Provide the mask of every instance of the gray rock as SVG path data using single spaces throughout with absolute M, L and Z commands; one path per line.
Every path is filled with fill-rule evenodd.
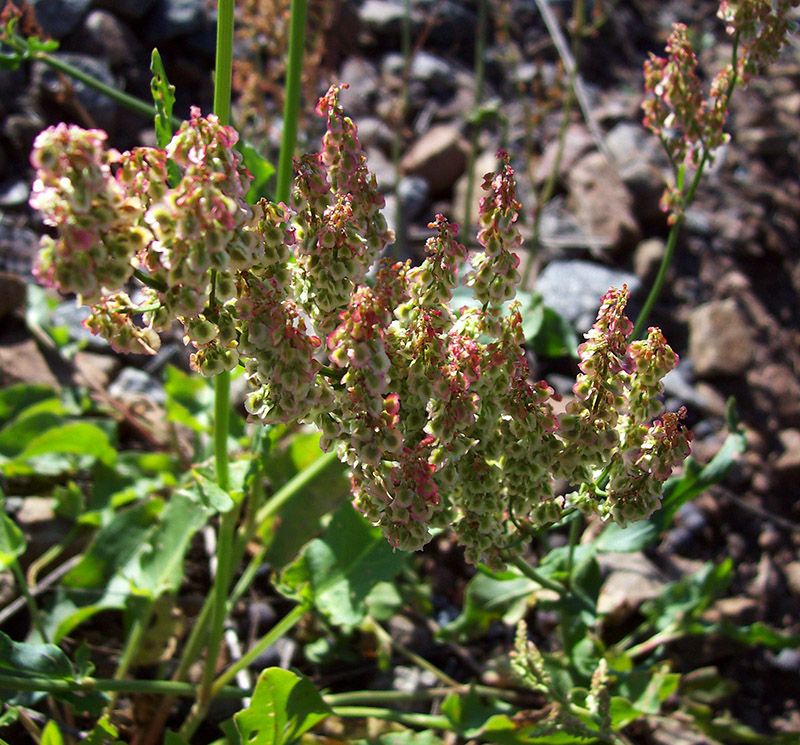
M 97 127 L 107 130 L 112 128 L 116 117 L 117 105 L 115 101 L 78 80 L 70 79 L 69 86 L 78 103 L 88 114 Z M 107 62 L 99 58 L 83 54 L 55 52 L 53 56 L 97 80 L 113 87 L 117 86 L 117 82 Z M 43 96 L 57 100 L 64 96 L 64 75 L 54 70 L 41 62 L 35 62 L 33 69 L 33 83 Z
M 140 46 L 131 28 L 115 15 L 107 10 L 93 10 L 86 17 L 83 24 L 82 49 L 85 53 L 106 59 L 112 67 L 116 67 L 133 64 L 136 59 Z
M 346 58 L 341 67 L 339 73 L 339 79 L 350 86 L 340 91 L 340 102 L 347 115 L 357 120 L 363 116 L 371 113 L 373 101 L 378 92 L 378 73 L 373 63 L 363 57 L 355 56 Z
M 410 77 L 425 83 L 432 87 L 444 86 L 453 87 L 456 69 L 452 64 L 443 58 L 425 51 L 420 51 L 413 55 L 410 70 Z
M 204 0 L 157 0 L 145 23 L 144 36 L 148 43 L 157 44 L 181 36 L 187 36 L 202 30 L 206 20 L 206 10 Z
M 93 334 L 82 324 L 90 314 L 89 308 L 85 306 L 76 306 L 74 301 L 65 301 L 58 305 L 52 312 L 50 322 L 55 327 L 63 327 L 67 329 L 70 340 L 84 342 L 89 349 L 100 350 L 109 350 L 110 346 L 106 340 Z
M 428 183 L 424 178 L 417 176 L 407 176 L 400 180 L 397 187 L 396 192 L 401 204 L 404 218 L 410 221 L 412 221 L 419 217 L 428 202 L 430 190 Z
M 38 248 L 39 243 L 38 238 L 33 231 L 21 225 L 14 224 L 11 220 L 0 220 L 0 271 L 16 275 L 22 278 L 28 279 L 32 278 L 31 271 L 33 260 Z
M 454 125 L 442 124 L 431 128 L 415 142 L 401 160 L 401 169 L 404 174 L 420 176 L 426 179 L 430 186 L 432 196 L 436 197 L 447 194 L 464 171 L 467 160 L 468 145 L 464 139 L 458 127 Z
M 397 182 L 396 170 L 394 166 L 379 148 L 367 148 L 366 151 L 368 168 L 376 177 L 378 188 L 383 193 L 393 190 Z
M 405 5 L 403 0 L 365 0 L 358 9 L 358 20 L 363 29 L 375 36 L 382 37 L 399 37 L 406 13 Z M 419 12 L 412 8 L 409 17 L 412 32 L 416 32 L 423 25 L 423 18 Z
M 91 0 L 32 0 L 32 5 L 36 14 L 36 18 L 43 30 L 50 36 L 56 39 L 62 39 L 77 28 L 91 4 Z
M 109 395 L 119 399 L 128 400 L 143 397 L 158 405 L 163 405 L 166 401 L 166 394 L 162 385 L 158 380 L 142 370 L 132 367 L 125 367 L 108 388 Z
M 378 118 L 374 116 L 368 116 L 364 117 L 359 117 L 356 122 L 359 139 L 363 147 L 374 146 L 382 148 L 384 152 L 388 152 L 394 139 L 395 135 L 391 128 Z M 349 114 L 348 110 L 345 106 L 345 112 Z
M 652 281 L 656 275 L 666 250 L 666 244 L 661 238 L 650 238 L 639 243 L 634 251 L 633 260 L 634 272 L 641 279 L 646 282 Z
M 797 480 L 800 475 L 800 429 L 784 429 L 778 433 L 778 439 L 783 450 L 774 462 L 774 468 L 778 478 L 790 482 L 797 483 Z
M 94 5 L 100 8 L 111 10 L 118 16 L 128 19 L 139 19 L 146 15 L 152 8 L 157 0 L 95 0 Z
M 550 307 L 564 317 L 578 333 L 583 333 L 591 327 L 596 317 L 602 296 L 612 287 L 621 288 L 625 283 L 634 299 L 641 290 L 641 284 L 637 277 L 631 273 L 606 267 L 597 263 L 581 260 L 560 261 L 552 261 L 544 270 L 535 283 L 535 289 L 542 294 L 545 305 Z M 634 315 L 628 308 L 628 316 Z
M 18 179 L 14 179 L 0 184 L 0 207 L 17 207 L 27 203 L 30 193 L 30 185 L 27 180 Z
M 615 168 L 609 164 L 601 153 L 593 152 L 578 160 L 569 172 L 567 179 L 569 193 L 568 204 L 574 212 L 580 227 L 592 237 L 592 245 L 611 250 L 624 249 L 639 239 L 639 229 L 634 215 L 632 196 L 621 180 Z
M 752 360 L 754 349 L 752 326 L 743 315 L 734 299 L 726 299 L 705 304 L 692 309 L 689 321 L 689 355 L 694 365 L 696 375 L 701 378 L 706 378 L 723 375 L 740 375 L 746 371 Z

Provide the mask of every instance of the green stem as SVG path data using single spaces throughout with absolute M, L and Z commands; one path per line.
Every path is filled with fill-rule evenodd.
M 360 706 L 343 706 L 333 708 L 334 715 L 343 718 L 357 718 L 361 719 L 370 718 L 396 722 L 409 727 L 428 729 L 452 730 L 453 726 L 449 719 L 442 715 L 436 715 L 405 713 L 383 708 Z
M 123 681 L 134 659 L 149 622 L 153 608 L 153 602 L 148 600 L 136 616 L 126 639 L 124 648 L 113 676 L 114 681 Z M 105 708 L 105 713 L 110 714 L 114 711 L 118 691 L 112 691 L 109 701 Z
M 0 672 L 0 688 L 7 690 L 44 692 L 50 694 L 100 691 L 127 694 L 146 694 L 166 696 L 194 697 L 197 693 L 197 686 L 191 683 L 157 680 L 124 680 L 84 677 L 77 679 L 63 679 L 20 676 Z M 229 686 L 219 689 L 217 696 L 227 698 L 239 698 L 250 695 L 253 691 L 244 691 L 238 687 Z
M 293 158 L 297 140 L 298 115 L 300 103 L 305 35 L 307 0 L 292 0 L 291 7 L 290 33 L 288 54 L 282 138 L 277 175 L 276 201 L 288 202 L 293 174 Z
M 308 606 L 303 603 L 294 608 L 282 619 L 243 656 L 235 663 L 229 667 L 214 681 L 211 691 L 212 697 L 241 670 L 247 667 L 265 650 L 289 632 L 302 618 L 308 610 Z
M 31 592 L 26 577 L 18 560 L 15 556 L 11 562 L 11 568 L 21 592 L 25 600 L 33 625 L 45 644 L 50 640 L 41 622 L 39 610 L 35 600 Z
M 146 286 L 161 292 L 167 292 L 168 287 L 165 283 L 147 274 L 140 269 L 133 269 L 133 276 L 136 278 Z
M 143 100 L 119 90 L 96 79 L 74 66 L 46 52 L 36 51 L 26 56 L 28 59 L 42 62 L 48 66 L 68 76 L 101 93 L 132 111 L 152 120 L 157 112 L 155 107 Z M 4 38 L 3 42 L 7 44 L 17 52 L 25 54 L 28 49 L 28 44 L 22 37 L 13 34 Z M 181 126 L 182 120 L 176 117 L 171 117 L 171 122 L 174 128 Z
M 213 696 L 212 687 L 223 636 L 227 595 L 233 569 L 232 550 L 239 509 L 235 506 L 220 516 L 216 550 L 216 570 L 211 594 L 213 602 L 202 681 L 198 693 L 198 698 L 180 732 L 190 736 L 205 716 Z M 234 28 L 234 0 L 218 0 L 217 11 L 217 35 L 214 86 L 214 112 L 223 126 L 230 123 L 233 40 Z M 230 373 L 226 371 L 215 375 L 214 431 L 214 451 L 217 484 L 226 493 L 230 488 L 228 442 L 230 407 Z
M 510 560 L 524 575 L 546 589 L 549 589 L 557 593 L 560 597 L 564 598 L 567 593 L 566 587 L 560 583 L 542 575 L 521 557 L 516 557 Z

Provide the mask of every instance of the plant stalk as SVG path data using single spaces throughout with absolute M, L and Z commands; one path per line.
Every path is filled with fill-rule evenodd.
M 284 105 L 282 139 L 277 174 L 276 201 L 288 203 L 293 175 L 293 158 L 297 140 L 300 99 L 301 95 L 307 4 L 307 0 L 292 0 L 291 7 L 290 32 Z

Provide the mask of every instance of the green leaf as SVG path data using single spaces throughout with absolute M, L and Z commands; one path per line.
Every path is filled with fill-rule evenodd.
M 175 86 L 169 84 L 163 64 L 158 50 L 154 48 L 152 53 L 150 69 L 153 75 L 151 82 L 151 91 L 156 110 L 154 122 L 157 144 L 160 149 L 166 148 L 172 137 L 172 127 L 171 120 L 175 97 Z
M 248 204 L 254 204 L 261 198 L 267 197 L 267 192 L 266 188 L 269 180 L 275 172 L 275 167 L 267 160 L 250 144 L 240 141 L 237 146 L 243 157 L 243 163 L 253 176 L 253 181 L 245 198 Z
M 282 572 L 280 582 L 284 593 L 302 600 L 311 600 L 319 611 L 333 624 L 349 628 L 357 626 L 365 619 L 367 612 L 367 598 L 378 583 L 392 581 L 405 560 L 405 555 L 392 549 L 378 528 L 374 528 L 346 502 L 334 514 L 323 536 L 310 542 L 297 559 Z
M 514 568 L 501 573 L 495 574 L 479 572 L 470 579 L 466 587 L 463 607 L 459 616 L 440 630 L 439 637 L 463 641 L 470 637 L 480 636 L 487 631 L 491 623 L 498 620 L 502 620 L 511 627 L 525 615 L 530 598 L 540 586 L 523 576 Z
M 569 356 L 577 357 L 578 339 L 570 324 L 561 315 L 551 308 L 544 305 L 542 297 L 539 293 L 534 293 L 530 302 L 522 314 L 524 338 L 527 346 L 533 350 L 536 355 L 542 358 L 552 358 Z
M 14 561 L 26 551 L 26 542 L 21 530 L 7 514 L 5 510 L 4 506 L 0 505 L 0 567 L 5 570 L 12 565 Z
M 118 738 L 118 730 L 109 720 L 107 715 L 100 719 L 84 741 L 85 745 L 123 745 Z
M 74 456 L 88 456 L 91 461 L 97 460 L 109 466 L 115 462 L 117 454 L 115 448 L 111 446 L 108 434 L 98 426 L 85 422 L 73 422 L 49 429 L 28 442 L 22 451 L 3 467 L 13 474 L 15 465 L 21 465 L 29 463 L 40 456 L 48 456 L 54 454 Z
M 209 413 L 213 408 L 214 392 L 208 378 L 196 375 L 189 375 L 172 366 L 168 366 L 165 373 L 166 411 L 168 421 L 184 425 L 199 433 L 210 431 L 211 422 Z
M 48 721 L 43 730 L 40 742 L 40 745 L 64 745 L 64 739 L 58 726 L 54 720 Z
M 189 743 L 177 734 L 171 731 L 165 732 L 164 745 L 189 745 Z
M 44 678 L 59 681 L 70 681 L 76 677 L 76 672 L 66 655 L 54 644 L 17 643 L 0 631 L 0 670 L 9 675 L 26 678 Z M 106 701 L 105 696 L 98 692 L 80 693 L 60 692 L 51 694 L 56 698 L 69 704 L 77 712 L 85 711 L 94 716 L 98 717 Z M 0 690 L 0 701 L 12 706 L 30 706 L 43 697 L 43 693 L 32 691 L 18 691 Z
M 233 716 L 243 741 L 251 745 L 289 745 L 333 712 L 308 679 L 293 672 L 277 668 L 267 668 L 260 675 L 249 707 Z
M 40 385 L 19 384 L 0 390 L 0 426 L 4 426 L 8 422 L 15 418 L 18 414 L 34 404 L 51 399 L 59 400 L 57 394 L 50 386 Z

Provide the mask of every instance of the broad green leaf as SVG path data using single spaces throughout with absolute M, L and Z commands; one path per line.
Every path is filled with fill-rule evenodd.
M 769 735 L 758 732 L 727 714 L 716 715 L 711 707 L 698 703 L 684 704 L 684 709 L 690 716 L 694 725 L 702 732 L 717 742 L 725 743 L 725 745 L 797 745 L 798 737 L 797 732 L 786 732 Z
M 54 454 L 76 456 L 86 456 L 110 466 L 116 461 L 116 451 L 110 443 L 108 433 L 98 426 L 85 422 L 72 422 L 46 431 L 29 441 L 25 447 L 5 468 L 9 468 L 16 464 L 23 464 L 41 456 Z
M 667 584 L 657 597 L 642 604 L 641 610 L 656 630 L 661 630 L 678 620 L 685 628 L 718 597 L 726 590 L 733 578 L 733 561 L 729 558 L 717 565 L 709 562 L 696 572 L 678 581 Z
M 650 671 L 632 671 L 619 686 L 619 690 L 631 703 L 633 707 L 641 713 L 654 715 L 660 713 L 663 702 L 677 690 L 680 682 L 680 674 L 669 672 L 667 664 Z
M 544 305 L 542 297 L 539 293 L 533 293 L 530 302 L 522 313 L 523 325 L 523 332 L 526 344 L 538 357 L 549 358 L 570 356 L 577 357 L 578 339 L 570 324 L 556 311 Z
M 7 569 L 20 556 L 26 551 L 26 542 L 21 530 L 7 514 L 4 507 L 0 503 L 0 568 Z
M 64 739 L 58 726 L 54 720 L 49 720 L 42 731 L 40 745 L 64 745 Z
M 50 399 L 58 399 L 56 392 L 48 386 L 38 385 L 18 384 L 0 390 L 0 427 L 4 425 L 13 419 L 21 412 L 34 404 Z
M 302 547 L 321 532 L 323 517 L 340 506 L 349 496 L 349 483 L 346 477 L 345 466 L 336 461 L 326 469 L 324 478 L 319 478 L 306 486 L 280 507 L 273 521 L 265 526 L 264 539 L 269 544 L 265 560 L 278 570 L 297 556 Z M 285 483 L 324 455 L 319 447 L 319 432 L 308 432 L 295 436 L 288 448 L 272 453 L 265 466 L 265 472 L 274 485 Z
M 189 375 L 172 366 L 168 366 L 165 373 L 166 411 L 168 420 L 188 427 L 199 433 L 210 431 L 211 420 L 210 413 L 213 409 L 214 392 L 208 378 L 196 375 Z
M 121 574 L 131 581 L 138 591 L 147 593 L 151 599 L 156 599 L 166 592 L 174 592 L 179 589 L 183 575 L 183 561 L 191 539 L 195 532 L 204 525 L 214 512 L 206 507 L 191 500 L 180 492 L 175 492 L 170 499 L 155 525 L 148 531 L 140 552 L 125 565 L 120 567 Z
M 68 424 L 71 420 L 52 412 L 43 411 L 32 415 L 18 417 L 4 427 L 0 432 L 0 455 L 5 459 L 13 459 L 23 452 L 31 442 L 44 433 Z
M 290 745 L 302 735 L 333 712 L 308 679 L 293 672 L 277 668 L 267 668 L 260 675 L 249 707 L 233 716 L 243 741 L 251 745 Z
M 249 204 L 254 204 L 261 198 L 267 197 L 267 184 L 269 180 L 275 172 L 275 167 L 267 160 L 250 144 L 240 141 L 237 148 L 241 153 L 243 157 L 243 163 L 253 176 L 253 181 L 245 198 Z
M 394 551 L 378 529 L 373 527 L 346 502 L 334 514 L 323 536 L 310 542 L 295 562 L 287 567 L 281 575 L 282 590 L 291 596 L 312 600 L 317 609 L 333 624 L 345 627 L 355 627 L 363 621 L 367 612 L 366 599 L 378 583 L 392 581 L 406 559 L 404 553 Z
M 464 640 L 470 637 L 479 636 L 486 632 L 492 622 L 502 620 L 511 627 L 524 616 L 530 599 L 539 586 L 531 580 L 523 576 L 514 568 L 498 574 L 479 572 L 472 577 L 467 584 L 462 611 L 458 617 L 441 629 L 439 633 L 442 638 Z
M 66 655 L 54 644 L 17 643 L 0 631 L 0 669 L 8 675 L 25 678 L 44 678 L 61 681 L 68 681 L 75 678 L 76 672 Z M 81 693 L 59 692 L 50 695 L 69 704 L 77 712 L 85 711 L 94 716 L 98 716 L 106 700 L 105 696 L 97 692 Z M 30 706 L 43 697 L 43 693 L 32 691 L 18 691 L 0 690 L 0 700 L 9 705 Z

